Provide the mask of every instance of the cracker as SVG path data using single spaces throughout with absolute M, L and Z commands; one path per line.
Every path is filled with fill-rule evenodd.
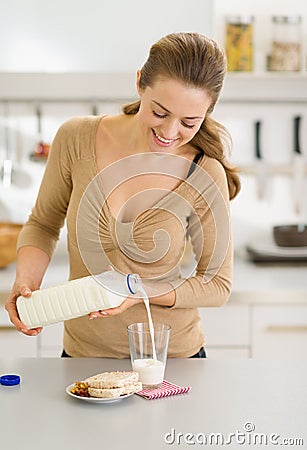
M 90 387 L 88 388 L 100 389 L 121 388 L 128 384 L 132 384 L 138 381 L 139 375 L 137 372 L 131 371 L 118 371 L 114 372 L 104 372 L 90 377 L 83 381 Z
M 134 382 L 136 383 L 128 384 L 123 387 L 114 388 L 106 389 L 88 388 L 88 392 L 91 397 L 102 398 L 117 398 L 123 395 L 131 394 L 132 393 L 138 392 L 143 389 L 142 388 L 142 383 L 140 382 Z

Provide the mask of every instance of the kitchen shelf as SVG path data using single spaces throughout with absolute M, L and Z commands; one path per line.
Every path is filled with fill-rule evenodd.
M 136 97 L 136 75 L 129 73 L 79 73 L 0 73 L 0 101 L 19 102 L 71 102 L 126 101 Z
M 227 74 L 221 98 L 221 103 L 294 103 L 307 104 L 307 71 L 300 72 L 264 72 L 246 73 L 232 72 Z
M 137 95 L 135 86 L 136 82 L 136 73 L 78 73 L 74 72 L 60 73 L 4 73 L 0 74 L 0 101 L 19 102 L 31 102 L 35 101 L 44 102 L 115 102 L 123 103 L 135 99 Z M 227 74 L 220 102 L 226 103 L 307 103 L 307 71 L 294 73 L 273 72 L 236 73 L 232 72 Z

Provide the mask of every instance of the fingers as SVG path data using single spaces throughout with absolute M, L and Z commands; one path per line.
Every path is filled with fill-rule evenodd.
M 113 316 L 120 314 L 127 310 L 129 308 L 137 304 L 142 302 L 144 300 L 137 298 L 127 297 L 118 307 L 101 310 L 92 312 L 88 315 L 89 319 L 93 319 L 97 318 Z
M 42 330 L 42 326 L 34 329 L 28 329 L 26 325 L 20 320 L 17 309 L 16 305 L 16 301 L 19 296 L 22 295 L 26 297 L 30 297 L 32 293 L 30 289 L 27 284 L 23 284 L 18 287 L 14 286 L 12 291 L 7 300 L 5 307 L 9 315 L 10 320 L 17 330 L 28 336 L 37 336 Z
M 27 284 L 22 284 L 19 289 L 19 295 L 25 296 L 26 297 L 30 297 L 32 293 L 30 289 Z
M 93 319 L 106 316 L 107 314 L 108 313 L 104 310 L 102 311 L 98 310 L 100 311 L 95 311 L 88 314 L 89 319 Z
M 109 309 L 96 311 L 89 313 L 88 317 L 90 318 L 88 319 L 93 319 L 98 318 L 110 316 L 119 314 L 124 311 L 119 309 L 121 308 L 117 307 L 115 308 L 111 308 Z
M 31 336 L 35 336 L 39 334 L 42 330 L 42 326 L 34 329 L 28 329 L 26 325 L 20 320 L 16 306 L 16 302 L 14 301 L 8 300 L 8 301 L 5 307 L 9 314 L 10 320 L 18 331 L 19 331 L 26 335 Z
M 18 313 L 16 308 L 14 308 L 6 307 L 7 310 L 9 314 L 11 322 L 12 322 L 16 329 L 26 335 L 31 336 L 35 336 L 39 334 L 42 330 L 42 326 L 34 329 L 28 329 L 26 325 L 19 319 Z
M 23 325 L 22 323 L 23 327 L 20 331 L 24 334 L 28 336 L 36 336 L 41 332 L 43 328 L 41 327 L 36 328 L 32 329 L 29 329 Z

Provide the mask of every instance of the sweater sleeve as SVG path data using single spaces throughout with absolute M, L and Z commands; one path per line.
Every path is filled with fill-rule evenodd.
M 176 300 L 173 308 L 187 308 L 221 306 L 228 300 L 231 290 L 233 258 L 232 240 L 229 210 L 229 194 L 226 176 L 224 169 L 220 163 L 213 159 L 207 158 L 206 164 L 195 171 L 193 183 L 194 198 L 195 198 L 193 210 L 189 222 L 188 232 L 190 236 L 197 263 L 195 275 L 188 278 L 180 283 L 172 283 L 176 293 Z
M 61 227 L 63 227 L 70 198 L 72 188 L 71 169 L 73 162 L 74 139 L 73 124 L 73 120 L 69 120 L 60 127 L 52 143 L 45 170 L 35 204 L 27 221 L 24 225 L 19 236 L 17 247 L 18 249 L 25 246 L 32 246 L 37 247 L 44 251 L 51 257 L 55 248 L 59 235 Z

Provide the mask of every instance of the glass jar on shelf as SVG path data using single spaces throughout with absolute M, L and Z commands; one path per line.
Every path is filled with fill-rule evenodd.
M 229 71 L 253 71 L 253 23 L 254 19 L 253 16 L 244 16 L 236 15 L 234 16 L 226 16 L 226 26 L 225 47 Z
M 272 37 L 271 54 L 269 58 L 269 70 L 276 71 L 300 71 L 302 68 L 302 43 L 301 26 L 302 18 L 298 15 L 291 16 L 272 16 Z

